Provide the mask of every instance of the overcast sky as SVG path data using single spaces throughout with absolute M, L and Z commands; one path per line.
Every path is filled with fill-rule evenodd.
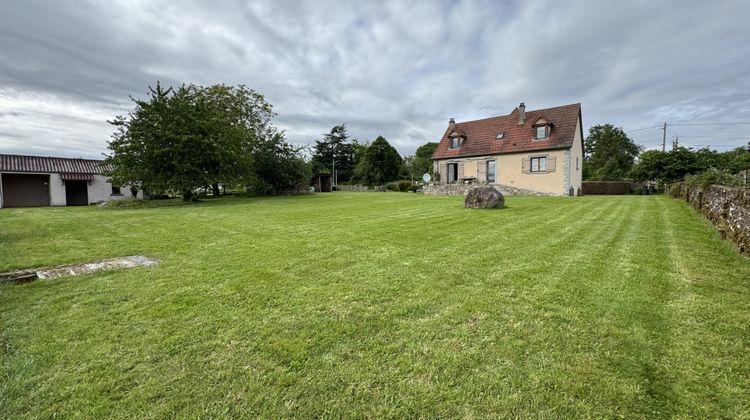
M 130 109 L 129 95 L 142 96 L 150 83 L 244 84 L 264 94 L 278 114 L 275 122 L 295 144 L 311 144 L 335 124 L 346 123 L 350 136 L 368 142 L 383 134 L 402 154 L 410 154 L 422 143 L 439 140 L 451 116 L 460 121 L 507 114 L 522 100 L 531 109 L 582 102 L 584 127 L 609 122 L 625 128 L 640 145 L 660 148 L 662 133 L 656 126 L 664 123 L 733 123 L 725 125 L 676 125 L 667 127 L 668 145 L 677 134 L 681 145 L 717 147 L 721 151 L 750 141 L 750 30 L 747 25 L 750 1 L 535 1 L 381 2 L 309 1 L 298 4 L 281 1 L 57 1 L 3 0 L 0 4 L 0 153 L 101 158 L 112 130 L 106 121 Z

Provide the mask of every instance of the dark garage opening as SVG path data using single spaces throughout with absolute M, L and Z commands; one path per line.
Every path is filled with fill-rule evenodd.
M 2 174 L 2 183 L 3 207 L 25 207 L 50 206 L 49 181 L 49 175 L 25 174 Z
M 65 181 L 66 195 L 66 202 L 67 206 L 85 206 L 89 204 L 88 202 L 87 183 L 86 181 Z

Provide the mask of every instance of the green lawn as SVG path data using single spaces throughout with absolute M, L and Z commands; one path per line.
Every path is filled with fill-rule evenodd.
M 0 418 L 68 416 L 103 417 L 455 417 L 749 417 L 750 409 L 750 265 L 707 222 L 681 201 L 659 196 L 581 197 L 509 197 L 503 211 L 465 210 L 460 197 L 432 197 L 403 193 L 335 193 L 297 197 L 224 199 L 196 205 L 132 210 L 82 208 L 0 209 L 0 271 L 136 254 L 160 258 L 159 266 L 0 287 Z

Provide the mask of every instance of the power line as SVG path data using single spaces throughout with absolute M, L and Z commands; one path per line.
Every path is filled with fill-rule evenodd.
M 660 128 L 661 128 L 661 125 L 658 126 L 648 127 L 630 130 L 624 130 L 629 133 L 655 129 Z
M 668 125 L 677 126 L 698 126 L 717 125 L 721 126 L 722 125 L 750 125 L 750 122 L 725 122 L 721 123 L 671 123 Z

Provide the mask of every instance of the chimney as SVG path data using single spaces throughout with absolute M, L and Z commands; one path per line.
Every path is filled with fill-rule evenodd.
M 450 118 L 449 122 L 448 131 L 449 134 L 453 131 L 455 126 L 455 122 L 454 118 Z
M 525 104 L 522 102 L 521 102 L 517 109 L 518 109 L 519 116 L 518 125 L 523 125 L 525 121 Z

